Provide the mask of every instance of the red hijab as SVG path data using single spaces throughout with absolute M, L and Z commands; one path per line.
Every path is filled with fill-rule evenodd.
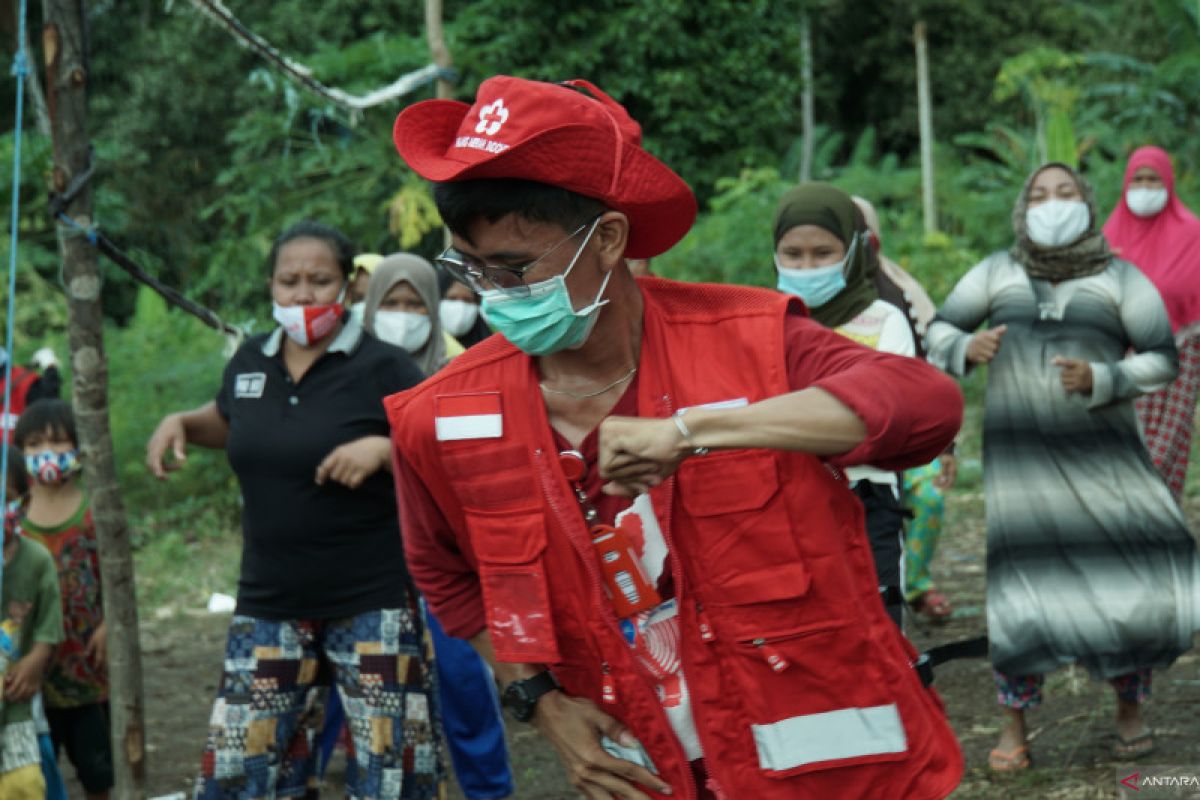
M 1175 190 L 1175 179 L 1169 156 L 1162 148 L 1147 146 L 1138 149 L 1131 155 L 1125 173 L 1122 196 L 1102 229 L 1117 256 L 1136 265 L 1156 286 L 1163 298 L 1173 330 L 1177 331 L 1200 320 L 1200 219 L 1180 200 Z M 1125 196 L 1135 173 L 1140 167 L 1150 167 L 1160 176 L 1168 193 L 1168 202 L 1162 210 L 1149 218 L 1138 217 L 1128 207 Z

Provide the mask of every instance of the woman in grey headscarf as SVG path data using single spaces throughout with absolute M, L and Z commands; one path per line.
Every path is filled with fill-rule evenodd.
M 462 351 L 461 346 L 450 346 L 437 313 L 440 297 L 436 270 L 427 260 L 415 255 L 398 252 L 386 257 L 373 269 L 365 298 L 364 325 L 367 330 L 381 340 L 406 350 L 416 362 L 426 376 L 438 371 L 450 358 Z
M 434 616 L 427 613 L 427 625 L 434 647 L 443 729 L 459 783 L 470 797 L 508 797 L 514 788 L 495 686 L 485 663 L 468 642 L 447 636 Z M 373 269 L 365 298 L 364 327 L 375 336 L 407 351 L 427 377 L 465 350 L 442 326 L 439 313 L 440 290 L 436 269 L 423 258 L 401 252 L 386 257 Z
M 1050 163 L 1035 171 L 1020 194 L 1013 216 L 1015 245 L 984 260 L 959 281 L 928 330 L 929 359 L 958 376 L 978 365 L 989 364 L 984 423 L 984 471 L 987 523 L 987 617 L 991 657 L 1007 722 L 988 764 L 997 771 L 1028 767 L 1024 711 L 1040 703 L 1043 674 L 1062 665 L 1079 662 L 1096 678 L 1111 681 L 1117 693 L 1117 756 L 1136 757 L 1152 750 L 1154 737 L 1142 718 L 1140 702 L 1149 694 L 1151 668 L 1165 668 L 1191 647 L 1200 609 L 1200 561 L 1186 522 L 1140 440 L 1132 400 L 1169 383 L 1176 373 L 1176 351 L 1162 298 L 1136 266 L 1114 257 L 1098 229 L 1090 187 L 1073 169 Z

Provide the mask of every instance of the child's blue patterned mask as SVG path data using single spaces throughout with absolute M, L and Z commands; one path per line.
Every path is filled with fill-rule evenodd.
M 79 469 L 78 451 L 74 449 L 63 452 L 58 452 L 47 450 L 25 456 L 26 469 L 30 477 L 44 484 L 56 484 L 61 483 Z

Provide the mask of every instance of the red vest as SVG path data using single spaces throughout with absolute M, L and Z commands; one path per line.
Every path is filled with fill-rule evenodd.
M 686 459 L 675 476 L 650 494 L 669 547 L 681 627 L 680 653 L 708 771 L 730 800 L 945 797 L 959 784 L 964 762 L 939 700 L 910 667 L 916 653 L 888 619 L 880 600 L 861 505 L 816 457 L 770 450 L 737 450 Z M 696 796 L 685 754 L 622 635 L 601 581 L 586 525 L 560 468 L 532 360 L 498 335 L 474 347 L 429 381 L 386 400 L 395 444 L 427 487 L 465 552 L 477 563 L 493 646 L 500 661 L 550 664 L 569 695 L 587 697 L 631 728 L 679 799 Z M 639 416 L 664 417 L 682 408 L 724 401 L 754 402 L 789 392 L 782 331 L 789 299 L 770 291 L 642 279 L 645 314 L 638 389 Z
M 25 409 L 29 390 L 41 376 L 36 372 L 13 365 L 11 370 L 12 386 L 10 396 L 10 403 L 8 415 L 0 418 L 0 425 L 3 429 L 6 436 L 10 438 L 18 419 Z M 2 400 L 4 389 L 3 371 L 0 367 L 0 398 Z M 0 409 L 2 415 L 4 409 Z

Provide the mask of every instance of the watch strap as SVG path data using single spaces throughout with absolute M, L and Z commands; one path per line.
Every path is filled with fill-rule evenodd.
M 545 670 L 528 678 L 512 682 L 505 690 L 503 697 L 504 703 L 518 721 L 527 722 L 532 719 L 537 702 L 541 697 L 550 692 L 561 689 L 561 685 L 550 670 Z

